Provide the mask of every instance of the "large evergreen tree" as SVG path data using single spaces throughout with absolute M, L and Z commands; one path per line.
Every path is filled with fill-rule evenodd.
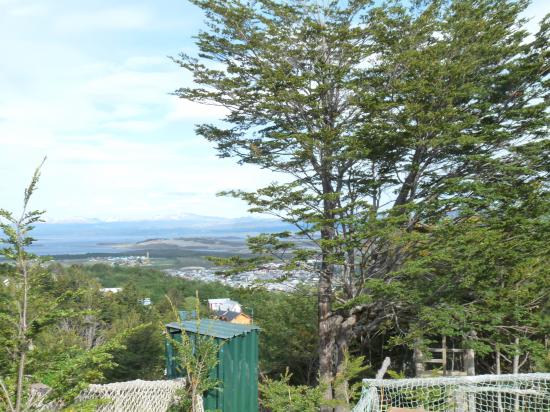
M 227 127 L 204 125 L 198 126 L 198 132 L 216 144 L 221 156 L 236 156 L 240 162 L 253 163 L 289 176 L 289 183 L 269 186 L 253 194 L 239 193 L 260 211 L 272 213 L 293 222 L 307 235 L 319 230 L 321 239 L 311 237 L 319 246 L 322 255 L 318 293 L 320 346 L 320 378 L 329 382 L 334 375 L 335 330 L 337 326 L 331 311 L 333 293 L 334 243 L 338 235 L 337 210 L 353 199 L 355 188 L 349 183 L 363 175 L 362 152 L 357 150 L 356 137 L 362 124 L 362 114 L 355 100 L 359 66 L 365 59 L 367 37 L 362 27 L 354 23 L 360 16 L 362 6 L 361 2 L 342 6 L 334 3 L 324 6 L 299 2 L 257 2 L 253 3 L 205 1 L 196 3 L 207 12 L 209 31 L 199 33 L 198 44 L 201 50 L 201 61 L 184 55 L 177 62 L 194 73 L 195 83 L 204 87 L 186 88 L 176 91 L 181 97 L 201 102 L 220 104 L 228 108 Z M 222 68 L 208 62 L 222 63 Z
M 425 228 L 411 248 L 411 256 L 403 266 L 392 274 L 392 289 L 381 292 L 389 306 L 400 306 L 399 327 L 388 333 L 395 341 L 411 345 L 418 340 L 427 340 L 446 336 L 476 350 L 477 358 L 476 373 L 513 373 L 533 371 L 539 368 L 548 352 L 545 340 L 548 333 L 550 284 L 550 220 L 550 194 L 548 190 L 549 170 L 549 144 L 532 142 L 523 146 L 496 162 L 487 164 L 475 183 L 483 185 L 475 191 L 475 196 L 460 200 L 460 207 L 450 216 Z M 465 195 L 474 194 L 469 181 L 462 185 Z
M 365 2 L 332 2 L 323 4 L 300 2 L 195 0 L 206 13 L 208 29 L 198 34 L 199 57 L 181 56 L 175 61 L 194 74 L 195 86 L 177 90 L 181 98 L 227 107 L 228 113 L 222 125 L 199 125 L 197 132 L 216 144 L 221 157 L 236 157 L 240 163 L 251 163 L 288 175 L 286 183 L 274 184 L 252 193 L 233 192 L 250 203 L 253 211 L 275 214 L 295 224 L 301 233 L 316 243 L 320 251 L 318 299 L 320 347 L 319 352 L 320 379 L 330 382 L 337 372 L 353 334 L 367 337 L 386 322 L 399 316 L 401 308 L 376 297 L 396 279 L 394 275 L 410 257 L 422 231 L 482 196 L 484 182 L 479 179 L 487 164 L 499 164 L 506 155 L 527 142 L 534 143 L 547 137 L 547 30 L 545 24 L 535 41 L 528 40 L 518 16 L 528 3 L 503 0 L 469 0 L 418 2 L 406 6 L 396 1 L 377 8 Z M 329 388 L 325 397 L 338 396 L 338 388 Z
M 465 226 L 467 217 L 491 210 L 498 211 L 502 220 L 511 204 L 520 204 L 519 211 L 530 209 L 523 198 L 535 195 L 544 205 L 547 201 L 548 99 L 548 22 L 543 20 L 539 33 L 530 40 L 518 16 L 527 4 L 523 2 L 497 1 L 455 1 L 451 2 L 433 2 L 411 9 L 400 6 L 374 8 L 369 17 L 369 32 L 377 49 L 376 60 L 365 70 L 364 111 L 371 117 L 364 133 L 366 150 L 375 153 L 380 147 L 384 150 L 373 163 L 383 164 L 377 182 L 386 207 L 379 209 L 375 222 L 366 223 L 362 236 L 368 249 L 368 280 L 359 295 L 359 301 L 373 302 L 357 330 L 367 344 L 381 322 L 399 321 L 408 297 L 416 292 L 429 295 L 438 293 L 439 282 L 410 282 L 401 292 L 396 286 L 403 264 L 414 265 L 419 258 L 416 247 L 438 224 Z M 432 248 L 451 244 L 456 233 L 445 231 L 447 243 L 440 238 L 428 236 Z M 456 261 L 466 263 L 469 259 L 456 242 L 452 248 Z M 443 282 L 452 285 L 460 281 L 448 275 Z M 537 251 L 535 238 L 528 251 Z M 388 299 L 388 294 L 394 292 L 396 299 Z M 535 255 L 524 255 L 525 260 Z

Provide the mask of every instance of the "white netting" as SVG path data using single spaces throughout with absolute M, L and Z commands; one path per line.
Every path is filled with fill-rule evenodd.
M 101 412 L 165 412 L 173 403 L 177 395 L 177 391 L 184 388 L 185 384 L 183 380 L 148 381 L 137 380 L 133 381 L 107 384 L 100 385 L 96 384 L 91 385 L 78 396 L 77 401 L 96 400 L 104 399 L 107 403 L 98 405 L 95 410 Z
M 363 389 L 361 398 L 352 412 L 384 412 L 414 410 L 429 412 L 550 412 L 550 374 L 539 374 L 499 375 L 486 375 L 463 377 L 401 379 L 394 380 L 378 379 L 363 379 Z

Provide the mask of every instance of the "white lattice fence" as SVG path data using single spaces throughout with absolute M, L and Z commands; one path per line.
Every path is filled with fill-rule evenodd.
M 108 401 L 95 409 L 100 412 L 166 412 L 175 399 L 178 390 L 184 388 L 185 384 L 183 380 L 148 381 L 136 380 L 134 381 L 105 384 L 101 385 L 97 384 L 90 385 L 86 390 L 81 393 L 77 399 L 79 401 L 104 399 Z

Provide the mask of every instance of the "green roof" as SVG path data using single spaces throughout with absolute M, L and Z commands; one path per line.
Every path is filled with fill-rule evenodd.
M 218 320 L 210 319 L 201 319 L 200 323 L 195 320 L 186 320 L 181 322 L 173 322 L 166 325 L 169 328 L 179 330 L 184 330 L 188 332 L 211 336 L 222 339 L 228 339 L 237 336 L 249 333 L 253 330 L 261 330 L 257 325 L 250 325 L 236 324 Z

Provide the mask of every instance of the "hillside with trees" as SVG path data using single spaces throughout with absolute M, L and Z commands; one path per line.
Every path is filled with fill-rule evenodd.
M 115 268 L 104 265 L 64 267 L 28 253 L 33 227 L 44 215 L 27 207 L 40 177 L 38 169 L 24 197 L 22 217 L 1 209 L 5 262 L 0 266 L 0 369 L 0 400 L 9 412 L 25 411 L 32 383 L 47 384 L 52 390 L 49 397 L 71 403 L 88 383 L 162 378 L 164 366 L 163 324 L 173 319 L 173 308 L 194 310 L 196 292 L 201 299 L 227 297 L 240 301 L 261 328 L 260 342 L 261 402 L 268 411 L 349 411 L 358 394 L 358 379 L 375 375 L 387 356 L 392 360 L 387 377 L 408 377 L 421 374 L 432 347 L 445 344 L 471 355 L 468 373 L 493 374 L 550 371 L 550 141 L 549 137 L 550 16 L 542 18 L 537 33 L 529 33 L 521 16 L 529 2 L 504 0 L 469 0 L 375 3 L 360 1 L 341 2 L 193 0 L 207 18 L 205 29 L 196 34 L 197 55 L 182 54 L 172 60 L 193 76 L 193 85 L 175 90 L 176 96 L 193 102 L 224 107 L 228 114 L 217 123 L 196 125 L 196 133 L 214 145 L 220 157 L 276 172 L 283 180 L 252 191 L 233 190 L 222 193 L 246 201 L 251 213 L 270 214 L 296 229 L 248 238 L 250 256 L 212 257 L 222 276 L 274 261 L 283 262 L 289 271 L 308 264 L 319 280 L 315 287 L 303 285 L 288 293 L 266 291 L 263 287 L 231 288 L 218 283 L 188 282 L 148 268 Z M 108 295 L 100 289 L 121 286 L 122 292 Z M 447 373 L 445 365 L 430 372 L 438 377 Z M 153 305 L 143 305 L 143 298 L 151 298 Z
M 62 402 L 70 410 L 94 410 L 98 403 L 80 401 L 77 395 L 91 383 L 165 379 L 165 324 L 174 320 L 174 308 L 193 310 L 196 304 L 195 296 L 200 296 L 205 316 L 211 316 L 203 302 L 210 298 L 231 297 L 240 301 L 263 329 L 260 345 L 260 367 L 265 377 L 292 373 L 294 383 L 314 384 L 316 377 L 317 326 L 313 290 L 304 286 L 291 293 L 270 292 L 261 287 L 254 289 L 235 289 L 222 284 L 184 280 L 150 268 L 120 267 L 102 264 L 66 266 L 29 253 L 28 248 L 33 242 L 32 233 L 33 225 L 42 219 L 43 212 L 28 210 L 29 203 L 38 183 L 41 169 L 37 169 L 30 185 L 25 191 L 24 209 L 20 217 L 1 209 L 5 261 L 0 264 L 0 295 L 0 340 L 4 349 L 0 354 L 0 404 L 3 410 L 14 411 L 35 410 L 39 407 L 36 394 L 37 384 L 49 387 L 46 402 Z M 120 288 L 115 294 L 107 288 Z

